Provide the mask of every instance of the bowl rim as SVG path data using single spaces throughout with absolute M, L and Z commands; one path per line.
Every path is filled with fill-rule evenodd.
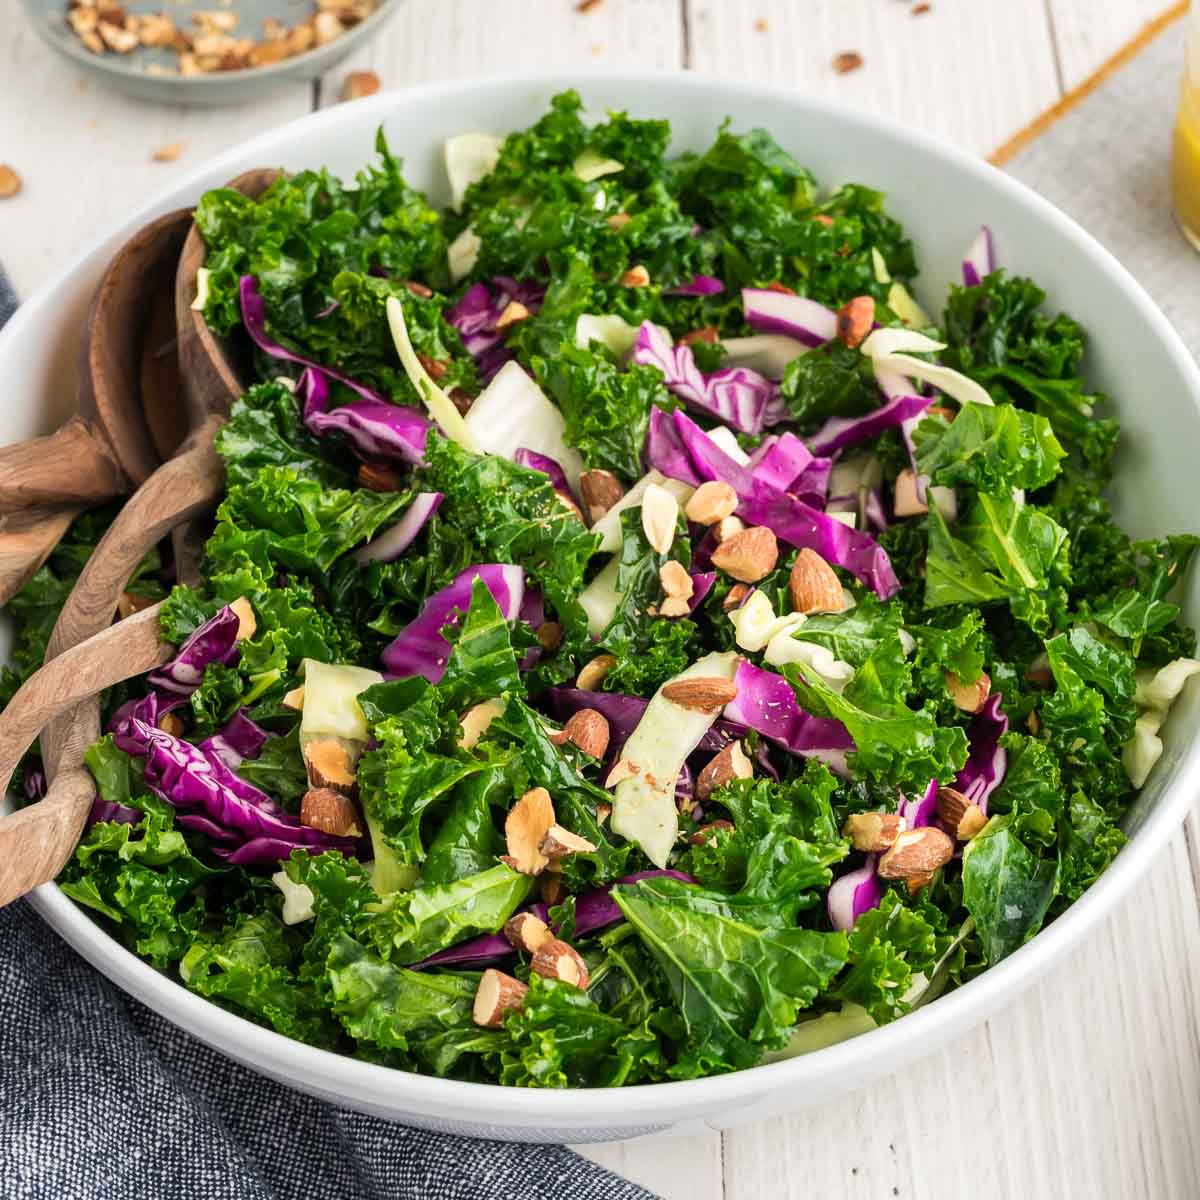
M 151 74 L 140 65 L 140 61 L 123 55 L 92 54 L 65 27 L 61 37 L 47 25 L 46 18 L 51 15 L 32 0 L 21 0 L 21 7 L 27 19 L 41 38 L 80 67 L 119 81 L 140 80 L 191 91 L 220 91 L 222 85 L 242 84 L 251 80 L 284 81 L 302 67 L 310 67 L 336 55 L 337 50 L 348 51 L 365 38 L 371 36 L 399 7 L 403 0 L 378 0 L 377 7 L 363 20 L 332 41 L 272 64 L 184 76 L 178 73 Z
M 925 1041 L 938 1045 L 980 1021 L 1067 954 L 1146 873 L 1184 817 L 1200 776 L 1200 738 L 1193 738 L 1174 763 L 1173 778 L 1103 876 L 1061 916 L 1012 955 L 955 990 L 889 1024 L 811 1053 L 722 1075 L 619 1087 L 563 1089 L 549 1099 L 543 1091 L 447 1079 L 389 1068 L 299 1042 L 219 1007 L 154 969 L 99 927 L 50 882 L 29 897 L 38 913 L 77 950 L 134 997 L 214 1048 L 351 1105 L 396 1109 L 424 1100 L 436 1112 L 460 1112 L 466 1121 L 503 1096 L 493 1120 L 504 1122 L 541 1120 L 561 1129 L 611 1121 L 619 1128 L 640 1120 L 652 1129 L 739 1099 L 752 1100 L 786 1087 L 825 1094 L 864 1083 L 926 1053 Z M 1012 199 L 1094 262 L 1135 307 L 1200 406 L 1200 369 L 1171 324 L 1125 267 L 1090 234 L 1031 188 L 964 150 L 885 116 L 761 83 L 718 79 L 690 72 L 592 69 L 498 74 L 393 89 L 355 103 L 356 121 L 373 115 L 381 121 L 411 101 L 485 97 L 496 89 L 534 89 L 547 97 L 570 86 L 586 94 L 589 83 L 647 90 L 652 102 L 656 90 L 720 91 L 747 106 L 756 99 L 780 102 L 815 120 L 827 115 L 907 143 Z M 24 303 L 0 335 L 0 351 L 104 244 L 157 212 L 195 197 L 205 177 L 304 131 L 335 127 L 347 119 L 346 106 L 333 106 L 270 129 L 211 158 L 145 204 L 122 225 L 108 229 Z

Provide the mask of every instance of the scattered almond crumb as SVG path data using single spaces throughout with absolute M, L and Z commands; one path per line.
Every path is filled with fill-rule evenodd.
M 154 150 L 151 156 L 153 161 L 158 162 L 171 162 L 177 159 L 185 147 L 186 143 L 182 141 L 178 141 L 160 147 Z
M 769 28 L 769 23 L 768 19 L 764 17 L 759 17 L 754 24 L 754 29 L 759 32 L 767 32 Z
M 862 55 L 855 51 L 848 51 L 837 54 L 834 58 L 832 64 L 835 71 L 840 74 L 845 74 L 861 68 L 864 62 Z
M 596 43 L 591 46 L 591 52 L 593 56 L 598 56 L 604 53 L 606 49 L 606 45 L 603 43 Z
M 598 9 L 604 0 L 578 0 L 576 10 L 580 13 L 585 13 Z
M 919 15 L 923 15 L 931 11 L 932 5 L 928 3 L 918 3 L 912 10 L 911 15 L 915 16 Z
M 13 168 L 7 164 L 0 164 L 0 198 L 8 198 L 16 195 L 22 188 L 22 179 Z
M 344 80 L 341 92 L 341 100 L 348 101 L 361 98 L 374 94 L 380 90 L 381 84 L 376 72 L 368 71 L 357 71 L 349 73 Z

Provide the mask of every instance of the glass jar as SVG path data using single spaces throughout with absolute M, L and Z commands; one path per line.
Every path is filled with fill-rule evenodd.
M 1181 230 L 1194 247 L 1200 252 L 1200 2 L 1193 2 L 1188 19 L 1189 25 L 1183 83 L 1175 133 L 1172 166 L 1172 190 L 1175 210 Z

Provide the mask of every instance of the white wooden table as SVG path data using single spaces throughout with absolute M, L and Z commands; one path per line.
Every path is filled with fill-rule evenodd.
M 582 14 L 573 0 L 407 0 L 382 37 L 318 85 L 294 85 L 259 105 L 216 111 L 152 108 L 106 93 L 52 55 L 21 21 L 15 0 L 0 2 L 0 161 L 11 163 L 25 179 L 21 196 L 0 203 L 0 256 L 20 292 L 28 294 L 104 228 L 183 171 L 235 142 L 337 99 L 345 70 L 370 67 L 388 87 L 435 78 L 563 66 L 634 65 L 774 81 L 809 93 L 895 114 L 983 156 L 1082 81 L 1170 0 L 932 0 L 931 12 L 912 16 L 915 0 L 606 0 Z M 592 1147 L 586 1153 L 672 1200 L 910 1197 L 920 1199 L 1200 1197 L 1200 923 L 1196 885 L 1200 862 L 1198 808 L 1162 863 L 1098 934 L 1001 1016 L 913 1069 L 815 1111 L 708 1136 Z M 862 70 L 838 76 L 830 59 L 848 49 L 864 55 Z M 182 139 L 186 149 L 175 163 L 152 163 L 151 150 Z

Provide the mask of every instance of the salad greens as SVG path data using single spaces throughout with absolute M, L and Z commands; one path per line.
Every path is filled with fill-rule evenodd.
M 59 885 L 135 952 L 213 1002 L 289 1036 L 401 1069 L 523 1087 L 610 1086 L 703 1076 L 821 1044 L 813 1030 L 887 1022 L 1010 955 L 1092 884 L 1122 848 L 1121 820 L 1162 749 L 1157 729 L 1191 673 L 1195 639 L 1171 597 L 1200 540 L 1189 535 L 1134 542 L 1116 526 L 1104 498 L 1118 426 L 1082 375 L 1085 331 L 994 260 L 990 232 L 975 240 L 940 315 L 925 316 L 911 295 L 916 253 L 879 193 L 854 183 L 829 194 L 768 132 L 722 127 L 706 152 L 671 155 L 668 124 L 615 113 L 592 126 L 569 91 L 527 130 L 451 143 L 447 157 L 456 204 L 441 212 L 409 185 L 380 133 L 377 161 L 347 184 L 318 169 L 280 178 L 256 201 L 224 188 L 205 195 L 195 213 L 208 248 L 203 311 L 210 328 L 251 348 L 256 376 L 216 440 L 227 474 L 198 589 L 173 588 L 160 618 L 176 659 L 106 698 L 107 733 L 87 754 L 98 791 L 90 822 Z M 41 661 L 56 612 L 112 513 L 87 513 L 9 608 L 18 630 L 5 696 Z M 169 563 L 152 554 L 128 586 L 138 604 L 164 597 Z M 35 756 L 24 770 L 27 796 L 45 787 Z

